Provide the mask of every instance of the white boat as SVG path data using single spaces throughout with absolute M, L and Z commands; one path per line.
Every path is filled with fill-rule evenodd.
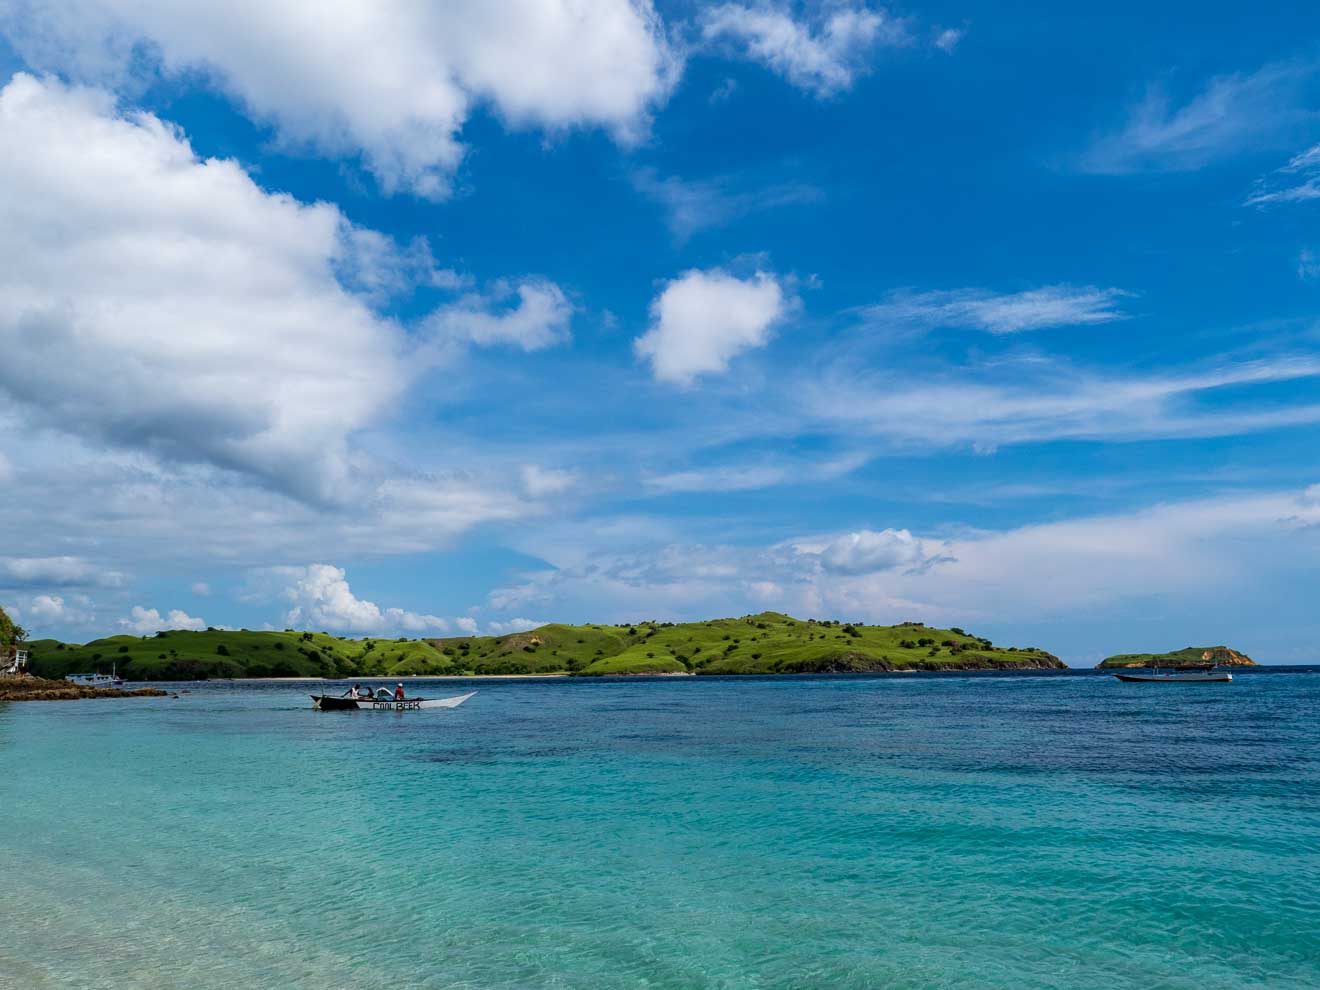
M 455 708 L 474 696 L 477 692 L 440 699 L 406 698 L 399 700 L 389 695 L 386 689 L 381 689 L 378 695 L 355 698 L 339 696 L 313 695 L 314 709 L 323 711 L 354 710 L 385 711 L 405 711 Z
M 115 671 L 110 675 L 99 673 L 67 674 L 64 679 L 76 685 L 94 688 L 118 688 L 124 685 L 124 679 L 119 677 Z
M 1213 668 L 1206 669 L 1181 670 L 1177 669 L 1162 672 L 1157 668 L 1136 672 L 1124 672 L 1113 675 L 1119 680 L 1127 682 L 1162 683 L 1227 683 L 1233 681 L 1233 676 L 1230 672 Z

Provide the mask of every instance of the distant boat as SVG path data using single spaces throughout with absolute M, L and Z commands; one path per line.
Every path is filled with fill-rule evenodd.
M 112 675 L 107 675 L 100 673 L 86 673 L 66 675 L 64 679 L 76 685 L 94 688 L 118 688 L 123 686 L 125 682 L 123 678 L 118 676 L 116 671 L 112 667 Z
M 474 691 L 463 695 L 440 699 L 408 698 L 396 700 L 384 689 L 380 689 L 381 695 L 356 698 L 339 696 L 313 695 L 314 709 L 324 711 L 366 710 L 375 711 L 402 711 L 456 708 L 478 692 Z
M 1233 675 L 1229 671 L 1217 669 L 1214 665 L 1195 667 L 1181 667 L 1162 672 L 1158 667 L 1139 672 L 1125 671 L 1114 675 L 1118 680 L 1126 682 L 1162 683 L 1191 683 L 1195 684 L 1214 683 L 1227 683 L 1233 681 Z

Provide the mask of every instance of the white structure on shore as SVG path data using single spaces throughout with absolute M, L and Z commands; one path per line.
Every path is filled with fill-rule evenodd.
M 8 656 L 0 655 L 0 677 L 17 677 L 25 674 L 29 655 L 28 651 L 21 649 L 16 645 L 8 651 Z

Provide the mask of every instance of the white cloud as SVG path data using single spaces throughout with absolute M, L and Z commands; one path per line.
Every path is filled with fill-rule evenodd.
M 459 134 L 474 105 L 488 99 L 510 125 L 560 128 L 600 125 L 627 142 L 644 134 L 650 109 L 665 99 L 680 67 L 649 0 L 512 0 L 496 4 L 480 0 L 453 0 L 442 5 L 411 0 L 343 0 L 329 14 L 317 4 L 233 0 L 178 3 L 173 0 L 68 0 L 54 7 L 31 0 L 0 0 L 0 28 L 29 64 L 97 83 L 142 85 L 155 71 L 170 76 L 198 72 L 260 120 L 273 123 L 286 144 L 308 146 L 333 155 L 358 153 L 386 191 L 405 189 L 430 198 L 444 197 L 463 152 Z
M 749 349 L 762 346 L 769 340 L 773 326 L 784 316 L 790 305 L 778 280 L 764 271 L 742 280 L 718 268 L 710 271 L 690 270 L 667 284 L 651 305 L 652 327 L 634 343 L 638 355 L 651 361 L 653 373 L 657 380 L 688 385 L 700 374 L 725 372 L 731 359 Z
M 823 97 L 851 88 L 856 78 L 867 71 L 867 58 L 877 45 L 897 46 L 910 42 L 906 23 L 863 5 L 826 7 L 812 23 L 796 20 L 786 8 L 767 4 L 758 6 L 728 3 L 705 9 L 700 18 L 702 34 L 706 42 L 728 42 L 739 48 L 744 56 L 767 66 L 797 87 Z
M 1277 358 L 1202 370 L 1129 377 L 1080 372 L 1060 362 L 1037 359 L 1013 363 L 1009 380 L 989 380 L 984 373 L 927 376 L 915 386 L 909 377 L 884 372 L 859 374 L 844 367 L 798 386 L 805 416 L 823 428 L 861 431 L 899 443 L 928 445 L 979 444 L 988 449 L 998 445 L 1066 439 L 1115 439 L 1230 436 L 1320 421 L 1320 404 L 1295 404 L 1284 407 L 1247 401 L 1220 409 L 1202 402 L 1212 390 L 1233 386 L 1261 386 L 1320 377 L 1320 361 L 1310 358 Z M 1002 379 L 1006 369 L 995 369 Z
M 97 585 L 111 587 L 122 585 L 125 579 L 121 573 L 104 569 L 76 556 L 53 556 L 55 557 L 0 558 L 0 586 L 11 587 L 71 587 Z
M 1308 281 L 1320 278 L 1320 260 L 1311 249 L 1302 249 L 1297 259 L 1297 276 L 1304 281 Z
M 463 616 L 455 619 L 454 625 L 462 634 L 475 636 L 478 632 L 478 624 L 476 619 L 469 616 Z
M 870 458 L 862 454 L 849 454 L 818 461 L 767 460 L 749 464 L 726 463 L 708 468 L 697 468 L 644 477 L 647 487 L 661 494 L 752 490 L 792 484 L 816 484 L 845 476 L 863 465 Z
M 916 293 L 903 291 L 893 293 L 882 303 L 861 310 L 868 319 L 878 323 L 898 323 L 921 327 L 966 327 L 997 334 L 1009 334 L 1053 327 L 1101 324 L 1127 318 L 1116 306 L 1129 294 L 1118 289 L 1083 286 L 1055 285 L 1016 293 L 998 294 L 982 289 L 964 289 Z
M 905 531 L 824 534 L 761 547 L 715 546 L 681 542 L 619 551 L 602 539 L 588 550 L 579 543 L 564 556 L 547 546 L 544 556 L 557 568 L 528 576 L 523 584 L 494 592 L 491 605 L 509 607 L 519 603 L 557 612 L 589 611 L 601 621 L 618 621 L 642 615 L 694 620 L 770 607 L 803 617 L 830 617 L 889 623 L 908 620 L 1016 629 L 1014 636 L 1049 637 L 1041 644 L 1066 653 L 1094 637 L 1101 655 L 1121 651 L 1134 615 L 1146 620 L 1154 609 L 1162 617 L 1158 630 L 1138 625 L 1136 633 L 1173 647 L 1192 641 L 1240 643 L 1246 629 L 1261 629 L 1248 616 L 1276 614 L 1278 587 L 1305 587 L 1314 582 L 1320 529 L 1320 485 L 1307 490 L 1224 496 L 1151 506 L 1144 509 L 992 531 L 969 530 L 933 538 Z M 1079 634 L 1069 632 L 1092 616 L 1105 616 L 1104 628 Z M 1113 616 L 1124 616 L 1121 630 L 1114 628 Z M 1249 572 L 1251 582 L 1233 579 Z M 938 557 L 924 548 L 938 545 Z
M 24 403 L 30 416 L 66 429 L 185 461 L 202 461 L 248 473 L 278 488 L 319 499 L 349 489 L 348 434 L 369 422 L 408 382 L 402 333 L 342 288 L 334 275 L 346 222 L 334 207 L 263 192 L 233 161 L 199 160 L 175 129 L 147 113 L 120 115 L 107 95 L 18 74 L 0 93 L 0 337 L 7 357 L 0 365 L 0 389 Z
M 120 627 L 130 632 L 140 635 L 150 635 L 163 630 L 188 630 L 199 631 L 207 628 L 205 620 L 187 615 L 184 611 L 176 609 L 169 611 L 167 616 L 162 617 L 158 610 L 145 608 L 141 606 L 134 606 L 131 610 L 130 617 L 118 620 Z
M 1197 95 L 1182 105 L 1175 105 L 1161 86 L 1152 86 L 1142 101 L 1133 108 L 1124 127 L 1095 141 L 1077 163 L 1085 171 L 1106 174 L 1123 174 L 1144 171 L 1188 171 L 1198 169 L 1217 159 L 1276 143 L 1302 123 L 1315 118 L 1315 112 L 1307 108 L 1307 85 L 1314 73 L 1314 66 L 1275 62 L 1250 75 L 1232 74 L 1213 78 Z
M 560 469 L 545 468 L 532 464 L 524 466 L 520 472 L 524 489 L 530 498 L 539 498 L 561 494 L 573 488 L 579 481 L 573 472 Z
M 951 28 L 938 31 L 934 43 L 935 47 L 948 54 L 952 54 L 965 35 L 965 30 Z
M 28 613 L 33 619 L 53 622 L 64 621 L 67 611 L 63 597 L 53 595 L 39 595 L 33 597 L 28 607 Z
M 488 635 L 498 636 L 531 630 L 547 624 L 543 621 L 524 618 L 513 618 L 506 621 L 495 621 L 488 623 L 487 630 Z
M 1285 165 L 1258 181 L 1254 190 L 1247 200 L 1247 204 L 1262 207 L 1272 204 L 1303 202 L 1320 198 L 1320 145 L 1316 145 L 1296 155 Z
M 562 290 L 552 282 L 537 278 L 527 278 L 515 284 L 505 281 L 496 282 L 485 294 L 472 293 L 436 310 L 426 322 L 440 340 L 469 342 L 487 346 L 503 344 L 515 345 L 528 352 L 539 350 L 567 340 L 574 307 Z
M 900 568 L 918 567 L 928 562 L 928 556 L 922 541 L 916 538 L 906 529 L 886 529 L 882 531 L 861 530 L 837 537 L 820 549 L 818 554 L 824 568 L 829 572 L 850 575 L 864 574 Z
M 267 577 L 287 582 L 281 596 L 292 604 L 284 618 L 285 625 L 297 628 L 367 633 L 408 632 L 442 632 L 448 629 L 448 622 L 437 616 L 412 612 L 398 608 L 381 608 L 371 601 L 359 598 L 352 593 L 343 569 L 325 564 L 312 564 L 305 567 L 286 567 L 272 569 Z
M 665 209 L 667 224 L 676 241 L 682 243 L 699 231 L 722 226 L 740 217 L 785 206 L 819 202 L 824 193 L 817 187 L 804 183 L 783 183 L 747 188 L 745 179 L 731 176 L 702 180 L 685 180 L 676 176 L 662 177 L 653 169 L 640 169 L 632 175 L 634 187 Z
M 202 597 L 209 597 L 213 591 L 207 582 L 198 581 L 193 583 L 190 590 L 195 596 Z

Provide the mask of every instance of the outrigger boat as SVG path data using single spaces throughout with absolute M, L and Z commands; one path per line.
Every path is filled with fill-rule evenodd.
M 384 711 L 404 711 L 434 709 L 451 709 L 459 706 L 477 693 L 473 692 L 443 699 L 405 698 L 399 701 L 385 688 L 379 688 L 375 694 L 357 698 L 322 694 L 311 696 L 316 710 L 329 711 L 361 710 Z
M 1190 665 L 1177 667 L 1163 672 L 1157 667 L 1139 672 L 1114 673 L 1117 679 L 1126 682 L 1162 683 L 1227 683 L 1233 681 L 1233 675 L 1228 671 L 1218 669 L 1214 664 L 1208 665 Z

